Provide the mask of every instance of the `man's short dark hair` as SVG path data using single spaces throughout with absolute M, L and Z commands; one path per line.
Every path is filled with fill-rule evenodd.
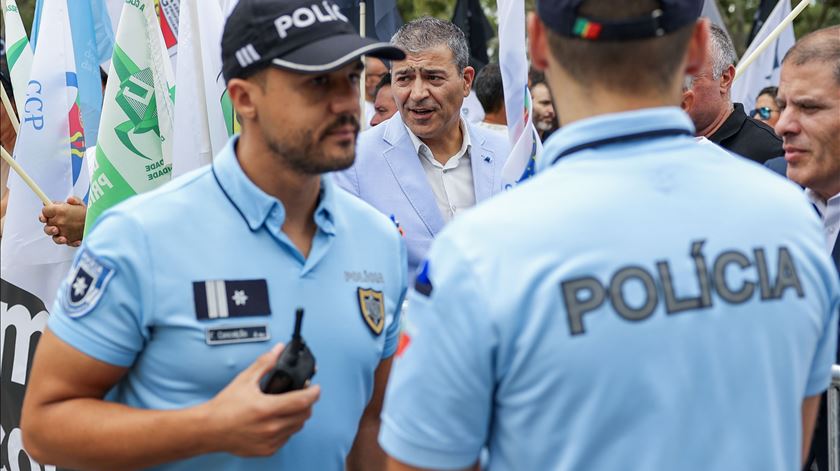
M 473 88 L 479 101 L 484 109 L 485 113 L 493 113 L 499 111 L 502 107 L 504 103 L 504 92 L 501 72 L 498 63 L 491 63 L 484 67 L 476 77 L 473 84 Z
M 774 86 L 769 86 L 760 90 L 760 92 L 755 97 L 759 97 L 763 95 L 769 95 L 774 99 L 775 99 L 778 93 L 778 87 Z
M 529 83 L 529 87 L 533 88 L 536 84 L 537 85 L 541 83 L 546 83 L 545 75 L 544 72 L 530 67 L 528 77 Z
M 386 86 L 391 86 L 391 76 L 390 72 L 386 72 L 377 84 L 373 95 L 374 99 L 375 99 L 381 89 Z
M 606 41 L 590 41 L 582 39 L 563 37 L 547 29 L 548 44 L 552 54 L 561 67 L 578 83 L 587 87 L 591 85 L 628 93 L 665 92 L 675 78 L 694 29 L 693 23 L 661 37 L 638 40 Z M 649 14 L 660 6 L 657 0 L 623 0 L 619 2 L 611 0 L 585 0 L 578 11 L 582 16 L 604 21 L 633 18 Z
M 808 34 L 797 41 L 788 51 L 783 59 L 782 64 L 786 63 L 789 61 L 795 65 L 800 66 L 813 61 L 823 62 L 832 68 L 833 73 L 836 83 L 840 86 L 840 25 L 836 25 L 818 30 Z

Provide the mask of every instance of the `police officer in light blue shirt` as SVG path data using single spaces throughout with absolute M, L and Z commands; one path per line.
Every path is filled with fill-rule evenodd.
M 486 470 L 798 470 L 812 430 L 820 393 L 827 388 L 835 350 L 840 287 L 826 254 L 818 220 L 798 189 L 754 164 L 693 140 L 693 124 L 679 108 L 682 76 L 694 73 L 703 62 L 708 36 L 708 21 L 697 21 L 702 2 L 685 0 L 621 2 L 602 0 L 537 0 L 538 16 L 529 21 L 532 62 L 546 69 L 553 90 L 563 90 L 557 103 L 563 127 L 547 141 L 535 178 L 453 222 L 436 240 L 410 294 L 412 331 L 409 345 L 398 361 L 386 395 L 380 442 L 395 469 L 470 469 L 486 448 Z
M 399 49 L 359 37 L 335 4 L 328 1 L 241 0 L 228 19 L 223 38 L 223 71 L 231 99 L 243 124 L 241 137 L 234 137 L 209 167 L 193 172 L 156 191 L 136 197 L 102 215 L 86 240 L 63 287 L 35 359 L 24 415 L 26 448 L 40 461 L 71 468 L 113 469 L 158 467 L 169 470 L 370 469 L 381 454 L 376 443 L 379 413 L 398 333 L 398 312 L 406 289 L 405 250 L 397 230 L 390 220 L 320 175 L 347 167 L 353 162 L 359 112 L 358 87 L 362 53 L 396 60 L 405 56 Z M 316 359 L 317 371 L 309 388 L 280 395 L 263 394 L 260 382 L 273 369 L 280 349 L 271 347 L 291 337 L 297 307 L 305 309 L 301 335 Z

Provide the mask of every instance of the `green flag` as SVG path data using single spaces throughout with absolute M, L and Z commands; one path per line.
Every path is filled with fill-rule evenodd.
M 85 232 L 89 230 L 102 212 L 129 197 L 155 188 L 171 179 L 171 148 L 174 83 L 172 79 L 171 67 L 155 12 L 153 0 L 126 0 L 118 28 L 104 100 L 94 170 L 92 174 Z

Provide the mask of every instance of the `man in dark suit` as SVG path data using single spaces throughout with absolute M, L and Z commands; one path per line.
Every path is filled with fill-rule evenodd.
M 823 221 L 826 239 L 826 247 L 831 253 L 835 264 L 840 272 L 840 167 L 840 25 L 815 31 L 799 40 L 784 58 L 781 70 L 781 79 L 777 101 L 782 112 L 774 130 L 784 139 L 784 156 L 767 161 L 765 165 L 802 186 Z M 827 469 L 828 446 L 825 405 L 823 405 L 814 438 L 811 454 L 811 462 L 816 461 L 818 469 L 822 471 Z M 811 470 L 810 462 L 805 469 Z
M 736 58 L 734 47 L 726 32 L 716 25 L 711 25 L 711 31 L 708 56 L 700 72 L 693 77 L 684 94 L 683 101 L 691 104 L 686 110 L 694 123 L 697 136 L 704 136 L 711 141 L 732 152 L 760 163 L 782 154 L 782 143 L 771 127 L 747 115 L 742 104 L 732 103 L 730 93 L 735 73 L 734 65 Z

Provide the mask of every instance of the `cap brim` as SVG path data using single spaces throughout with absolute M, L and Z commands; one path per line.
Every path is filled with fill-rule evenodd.
M 356 34 L 343 34 L 322 39 L 306 45 L 281 58 L 274 58 L 271 62 L 274 66 L 291 71 L 303 73 L 317 73 L 330 72 L 338 69 L 364 55 L 391 60 L 401 60 L 405 58 L 404 52 L 391 44 L 361 37 Z

